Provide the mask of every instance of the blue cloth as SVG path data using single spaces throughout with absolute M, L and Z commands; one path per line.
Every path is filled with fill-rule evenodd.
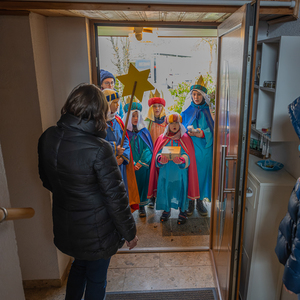
M 171 208 L 177 209 L 180 208 L 183 212 L 187 210 L 189 201 L 188 196 L 188 167 L 190 163 L 189 158 L 187 154 L 182 147 L 178 144 L 176 140 L 171 140 L 164 146 L 177 146 L 181 147 L 181 156 L 186 155 L 188 162 L 181 164 L 176 164 L 172 161 L 170 161 L 166 164 L 161 164 L 156 160 L 156 165 L 159 169 L 159 174 L 157 183 L 157 187 L 156 210 L 163 210 L 169 212 Z M 159 155 L 162 151 L 162 148 L 158 153 Z
M 293 101 L 288 107 L 288 109 L 289 115 L 295 130 L 300 140 L 300 97 L 299 97 Z
M 136 165 L 136 163 L 140 163 L 142 166 L 139 170 L 135 171 L 136 179 L 138 187 L 140 199 L 140 206 L 145 206 L 150 202 L 147 198 L 148 190 L 148 186 L 150 171 L 150 164 L 152 157 L 153 150 L 153 146 L 151 138 L 149 131 L 145 127 L 138 132 L 138 133 L 127 130 L 128 135 L 130 140 L 132 153 L 133 157 L 134 165 Z
M 108 71 L 104 70 L 105 69 L 100 69 L 100 87 L 103 81 L 104 80 L 108 78 L 113 78 L 115 83 L 115 78 L 113 74 Z
M 204 138 L 200 138 L 193 136 L 191 136 L 194 145 L 199 183 L 200 200 L 207 198 L 211 201 L 212 175 L 213 149 L 213 143 L 214 123 L 209 110 L 209 106 L 205 103 L 200 105 L 196 105 L 193 101 L 190 106 L 181 114 L 182 118 L 182 123 L 187 130 L 187 126 L 191 125 L 195 128 L 201 128 L 203 131 L 205 136 Z
M 120 103 L 118 114 L 121 119 L 123 119 L 124 115 L 123 106 L 122 105 L 122 101 L 118 102 Z
M 165 119 L 165 116 L 164 116 L 160 118 L 155 117 L 155 118 L 154 122 L 158 124 L 160 124 L 164 123 Z
M 138 134 L 140 137 L 146 144 L 151 150 L 153 153 L 153 144 L 152 139 L 150 133 L 147 128 L 142 128 L 138 133 Z M 131 137 L 135 134 L 131 131 L 127 130 L 128 135 L 130 140 L 133 138 Z
M 279 225 L 279 229 L 276 248 L 275 249 L 276 254 L 281 264 L 285 265 L 283 278 L 282 280 L 287 289 L 296 294 L 300 294 L 300 177 L 298 179 L 290 197 L 288 207 L 288 212 Z
M 116 147 L 121 144 L 122 137 L 123 131 L 120 125 L 116 119 L 107 122 L 108 127 L 107 130 L 107 134 L 105 139 L 110 142 L 111 146 L 112 145 L 115 156 L 118 156 Z M 123 147 L 125 150 L 122 156 L 124 160 L 122 164 L 120 165 L 119 166 L 122 176 L 124 182 L 126 187 L 127 193 L 128 195 L 128 186 L 127 182 L 126 165 L 129 163 L 130 159 L 130 147 L 128 138 L 125 136 Z
M 66 291 L 66 295 L 65 300 L 81 300 L 85 289 L 85 300 L 101 300 L 105 298 L 105 292 L 107 281 L 106 282 L 108 266 L 110 262 L 110 258 L 108 259 L 101 259 L 94 261 L 79 260 L 75 259 L 73 263 L 69 274 Z
M 138 102 L 133 102 L 131 106 L 131 110 L 139 110 L 141 113 L 142 109 L 142 105 Z M 127 113 L 129 108 L 129 103 L 126 103 L 124 107 L 125 113 Z

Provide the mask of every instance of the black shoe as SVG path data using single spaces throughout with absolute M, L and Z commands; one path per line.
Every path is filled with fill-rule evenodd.
M 201 216 L 207 216 L 208 212 L 205 206 L 204 205 L 203 200 L 197 199 L 197 203 L 196 205 L 197 209 L 199 212 Z
M 180 212 L 178 216 L 177 223 L 179 225 L 185 224 L 187 220 L 187 211 L 183 212 L 180 210 Z
M 149 208 L 154 209 L 155 201 L 155 197 L 152 197 L 149 202 L 148 206 Z
M 187 215 L 189 216 L 193 214 L 194 208 L 194 200 L 189 200 L 189 203 L 187 211 Z
M 139 217 L 146 217 L 146 213 L 145 208 L 144 206 L 140 206 L 139 209 Z
M 168 220 L 171 214 L 171 212 L 169 212 L 163 211 L 163 212 L 160 219 L 161 222 L 164 222 Z

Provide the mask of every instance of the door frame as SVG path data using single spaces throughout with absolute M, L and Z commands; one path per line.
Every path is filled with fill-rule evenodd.
M 240 130 L 239 144 L 245 143 L 245 151 L 242 155 L 244 158 L 244 167 L 240 168 L 241 161 L 238 161 L 237 167 L 236 178 L 237 182 L 242 177 L 244 182 L 243 186 L 240 186 L 240 195 L 236 195 L 235 198 L 239 197 L 240 200 L 234 208 L 234 215 L 233 224 L 238 224 L 238 227 L 233 226 L 233 236 L 231 248 L 231 260 L 229 278 L 229 285 L 232 289 L 232 294 L 229 293 L 229 299 L 239 299 L 239 290 L 241 270 L 244 223 L 246 196 L 247 178 L 249 154 L 250 148 L 251 120 L 253 99 L 254 87 L 255 71 L 256 51 L 258 32 L 259 18 L 260 4 L 260 0 L 252 1 L 251 5 L 256 2 L 254 29 L 252 36 L 252 55 L 251 68 L 249 76 L 250 89 L 248 92 L 248 100 L 244 102 L 248 104 L 247 110 L 245 107 L 241 107 L 241 117 L 243 114 L 243 120 L 246 127 L 245 135 L 243 136 Z M 215 200 L 218 193 L 218 186 L 214 185 L 214 177 L 213 179 L 211 224 L 210 249 L 214 270 L 215 278 L 218 278 L 217 274 L 217 270 L 213 256 L 213 240 L 212 235 L 214 227 L 215 217 L 214 212 L 216 204 Z M 218 174 L 219 158 L 216 154 L 219 151 L 216 144 L 214 144 L 213 174 Z M 220 106 L 216 104 L 215 124 L 218 124 L 219 120 L 219 112 Z M 216 281 L 216 285 L 219 297 L 221 298 L 221 289 L 217 280 Z M 220 52 L 218 52 L 218 69 L 217 74 L 220 74 Z M 219 88 L 219 82 L 217 82 L 216 93 L 216 99 L 218 99 Z M 217 141 L 217 132 L 215 129 L 214 136 L 214 141 Z M 246 57 L 249 49 L 243 49 Z M 245 88 L 242 91 L 242 97 L 245 97 Z M 239 149 L 238 157 L 240 157 L 240 151 Z M 240 215 L 239 220 L 237 220 L 239 213 Z
M 239 252 L 238 250 L 237 269 L 235 288 L 237 297 L 235 298 L 238 300 L 238 292 L 240 280 L 242 246 L 243 239 L 244 217 L 244 213 L 247 178 L 246 170 L 248 169 L 249 149 L 251 126 L 251 118 L 249 118 L 247 126 L 246 142 L 245 165 L 245 171 L 243 175 L 245 184 L 243 188 L 243 192 L 241 206 L 241 211 L 242 215 L 239 229 L 239 233 L 235 242 L 238 244 Z M 131 24 L 131 22 L 99 22 L 99 20 L 89 19 L 87 24 L 89 31 L 89 55 L 91 82 L 97 85 L 97 70 L 96 43 L 97 32 L 95 31 L 96 25 L 111 26 L 138 26 L 135 24 Z M 176 28 L 182 28 L 187 27 L 191 28 L 208 27 L 200 25 L 202 24 L 192 23 L 182 27 L 182 23 L 178 22 L 174 22 L 171 24 L 163 24 L 160 22 L 153 24 L 150 26 Z M 254 53 L 252 63 L 251 80 L 251 84 L 249 108 L 249 116 L 251 116 L 252 110 L 252 104 L 254 88 L 254 81 L 255 73 L 253 69 L 255 65 L 256 50 Z M 210 232 L 209 250 L 211 254 L 212 262 L 214 269 L 214 278 L 217 278 L 216 268 L 212 254 L 212 237 Z M 254 47 L 256 49 L 257 42 L 259 18 L 256 18 L 256 27 L 253 33 Z M 216 189 L 213 186 L 212 191 L 212 205 L 211 210 L 212 212 L 215 205 L 213 194 L 214 194 Z M 256 14 L 259 16 L 260 0 L 254 0 L 257 4 Z M 211 233 L 213 228 L 212 226 L 214 217 L 212 213 L 210 223 Z M 139 26 L 147 26 L 147 22 L 139 22 Z M 220 292 L 220 288 L 216 279 L 215 281 L 216 285 L 216 289 Z M 213 170 L 217 168 L 217 164 L 214 159 L 213 164 Z M 216 117 L 217 119 L 217 111 L 219 110 L 219 104 L 216 103 Z M 216 92 L 218 94 L 218 83 L 217 81 Z M 216 132 L 214 132 L 214 141 L 216 137 Z M 219 53 L 217 58 L 219 62 L 220 58 Z M 215 28 L 220 24 L 215 24 Z M 215 120 L 216 125 L 218 120 Z M 218 64 L 218 70 L 219 68 L 219 63 Z M 210 23 L 210 28 L 212 28 Z M 233 263 L 234 259 L 232 259 Z M 215 146 L 214 151 L 215 153 Z

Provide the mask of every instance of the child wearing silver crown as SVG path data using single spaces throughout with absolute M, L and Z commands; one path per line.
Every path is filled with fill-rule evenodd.
M 179 114 L 175 113 L 166 117 L 167 126 L 164 133 L 160 135 L 155 144 L 151 163 L 149 187 L 148 190 L 148 199 L 156 195 L 156 210 L 163 210 L 160 220 L 163 222 L 169 219 L 171 212 L 171 208 L 179 209 L 179 213 L 177 222 L 179 225 L 186 223 L 187 217 L 188 199 L 194 200 L 199 198 L 198 178 L 197 173 L 195 155 L 194 149 L 191 138 L 186 134 L 186 130 L 181 123 L 182 119 Z
M 149 201 L 147 198 L 149 177 L 150 169 L 150 164 L 152 157 L 153 147 L 152 140 L 150 134 L 145 125 L 141 114 L 142 108 L 141 103 L 133 102 L 131 106 L 130 116 L 129 117 L 127 127 L 127 133 L 130 141 L 135 171 L 136 179 L 138 187 L 140 197 L 139 212 L 139 217 L 145 217 L 146 215 L 145 207 Z M 124 124 L 127 117 L 129 104 L 128 102 L 124 107 L 125 113 L 123 120 Z

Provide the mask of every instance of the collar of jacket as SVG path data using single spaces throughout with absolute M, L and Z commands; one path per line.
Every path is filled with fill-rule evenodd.
M 98 137 L 105 138 L 106 136 L 106 130 L 98 131 L 95 128 L 95 123 L 93 119 L 87 122 L 84 118 L 80 123 L 80 119 L 72 114 L 67 113 L 62 115 L 59 121 L 57 122 L 57 126 L 67 128 L 71 130 L 77 130 L 85 132 L 89 134 L 94 135 Z

